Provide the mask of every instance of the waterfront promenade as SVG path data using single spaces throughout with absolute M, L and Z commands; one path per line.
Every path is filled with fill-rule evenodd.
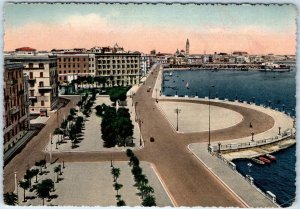
M 208 131 L 182 134 L 176 132 L 158 107 L 155 98 L 156 91 L 154 86 L 160 66 L 156 66 L 145 82 L 145 84 L 140 86 L 133 98 L 133 103 L 137 102 L 136 109 L 137 114 L 143 121 L 141 130 L 145 145 L 143 149 L 135 151 L 135 153 L 141 161 L 147 161 L 155 165 L 158 174 L 175 206 L 197 206 L 248 207 L 237 194 L 229 190 L 227 186 L 223 184 L 188 150 L 187 146 L 192 143 L 208 142 Z M 272 117 L 259 111 L 248 108 L 225 103 L 215 103 L 211 105 L 236 111 L 243 116 L 243 121 L 234 126 L 219 130 L 212 131 L 211 136 L 212 142 L 216 142 L 221 139 L 228 140 L 252 136 L 249 132 L 249 122 L 254 120 L 257 125 L 252 128 L 256 133 L 261 133 L 273 127 L 275 122 Z M 29 145 L 4 168 L 5 178 L 4 184 L 5 191 L 13 191 L 14 180 L 13 175 L 14 171 L 18 170 L 18 179 L 20 180 L 26 169 L 31 167 L 35 161 L 45 156 L 49 162 L 49 154 L 43 151 L 49 140 L 48 136 L 50 131 L 53 131 L 56 126 L 51 124 L 57 119 L 50 118 L 43 130 L 43 134 L 33 138 L 32 142 L 39 143 L 34 149 Z M 60 163 L 63 159 L 66 163 L 77 162 L 87 162 L 85 163 L 108 161 L 127 161 L 128 159 L 124 152 L 99 152 L 61 152 L 53 153 L 53 159 Z M 152 89 L 151 92 L 146 91 L 150 85 Z M 150 137 L 154 137 L 154 142 L 150 142 Z M 207 105 L 207 100 L 202 103 Z M 70 109 L 70 103 L 66 106 Z M 31 153 L 27 154 L 30 149 Z

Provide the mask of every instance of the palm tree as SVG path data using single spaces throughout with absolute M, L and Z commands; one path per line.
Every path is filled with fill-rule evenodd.
M 26 170 L 26 174 L 24 175 L 24 179 L 26 179 L 29 183 L 29 188 L 31 188 L 31 180 L 34 176 L 34 174 L 33 170 L 28 170 L 30 169 Z
M 113 184 L 114 188 L 117 192 L 117 195 L 116 196 L 120 195 L 118 193 L 118 192 L 123 186 L 123 185 L 116 182 L 116 183 Z
M 143 206 L 147 207 L 156 206 L 156 204 L 155 197 L 151 195 L 149 195 L 145 197 L 142 202 L 142 206 Z
M 60 182 L 59 181 L 58 175 L 60 174 L 61 170 L 61 165 L 57 165 L 59 166 L 54 167 L 54 171 L 57 175 L 57 179 L 56 183 Z
M 44 205 L 44 199 L 48 197 L 49 197 L 51 188 L 50 188 L 46 185 L 42 183 L 38 183 L 40 184 L 37 184 L 36 191 L 36 195 L 43 200 L 43 207 Z
M 117 177 L 118 179 L 120 175 L 120 168 L 114 168 L 114 166 L 111 170 L 111 174 L 113 175 L 114 181 L 115 183 L 117 181 Z
M 143 200 L 145 196 L 149 196 L 150 194 L 154 193 L 154 189 L 150 186 L 146 184 L 142 184 L 144 185 L 141 185 L 140 189 L 142 197 Z
M 35 182 L 35 183 L 39 182 L 37 180 L 37 175 L 39 174 L 39 169 L 32 169 L 33 176 L 35 176 L 36 177 Z
M 4 202 L 6 205 L 10 205 L 14 206 L 18 204 L 18 195 L 12 192 L 8 192 L 4 194 Z
M 25 190 L 26 192 L 27 188 L 28 190 L 30 185 L 28 180 L 24 181 L 20 181 L 19 184 L 22 189 L 23 187 L 24 193 L 24 198 L 23 202 L 26 202 L 26 197 Z
M 125 201 L 120 199 L 117 203 L 118 208 L 119 207 L 122 206 L 126 206 L 126 205 Z

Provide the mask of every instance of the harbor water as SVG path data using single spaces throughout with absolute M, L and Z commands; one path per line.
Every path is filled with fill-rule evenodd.
M 162 93 L 167 96 L 172 96 L 176 95 L 181 96 L 197 96 L 201 98 L 208 97 L 212 98 L 227 99 L 232 101 L 237 99 L 241 101 L 254 102 L 259 105 L 261 104 L 267 106 L 286 112 L 292 116 L 295 116 L 296 100 L 296 82 L 295 78 L 296 74 L 296 70 L 282 73 L 276 72 L 242 71 L 219 70 L 173 70 L 164 72 L 162 87 Z M 249 164 L 250 160 L 236 160 L 237 170 L 244 176 L 250 174 L 254 179 L 254 184 L 264 192 L 269 191 L 276 195 L 277 203 L 284 207 L 290 206 L 294 202 L 296 188 L 295 184 L 296 178 L 295 164 L 296 160 L 296 145 L 276 153 L 275 154 L 277 161 L 265 166 L 258 165 L 253 163 Z

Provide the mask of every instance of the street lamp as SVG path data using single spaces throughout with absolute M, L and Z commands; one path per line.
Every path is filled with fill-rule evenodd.
M 282 134 L 281 133 L 281 127 L 278 127 L 279 130 L 278 135 Z
M 140 132 L 140 146 L 142 146 L 142 136 L 141 125 L 143 122 L 143 120 L 142 119 L 138 119 L 138 121 Z
M 135 109 L 135 121 L 137 121 L 137 114 L 136 107 L 138 103 L 139 102 L 135 102 L 134 111 Z
M 155 91 L 156 89 L 156 102 L 158 102 L 157 93 L 158 89 L 156 87 Z
M 177 107 L 175 110 L 175 112 L 177 116 L 177 122 L 176 131 L 178 131 L 178 116 L 181 111 L 182 110 Z
M 251 132 L 252 137 L 251 141 L 254 142 L 254 132 Z
M 209 101 L 208 100 L 209 108 L 209 130 L 208 135 L 209 133 L 208 146 L 208 152 L 212 151 L 210 149 L 211 144 L 211 140 L 210 136 L 211 138 L 210 134 L 211 136 L 210 131 L 210 97 L 211 91 L 210 93 L 211 88 L 214 88 L 214 85 L 213 85 L 209 87 L 209 99 L 208 97 Z

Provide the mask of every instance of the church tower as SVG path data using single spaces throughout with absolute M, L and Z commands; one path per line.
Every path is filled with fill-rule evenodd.
M 186 56 L 189 56 L 189 50 L 190 44 L 189 43 L 189 39 L 187 39 L 186 44 Z

